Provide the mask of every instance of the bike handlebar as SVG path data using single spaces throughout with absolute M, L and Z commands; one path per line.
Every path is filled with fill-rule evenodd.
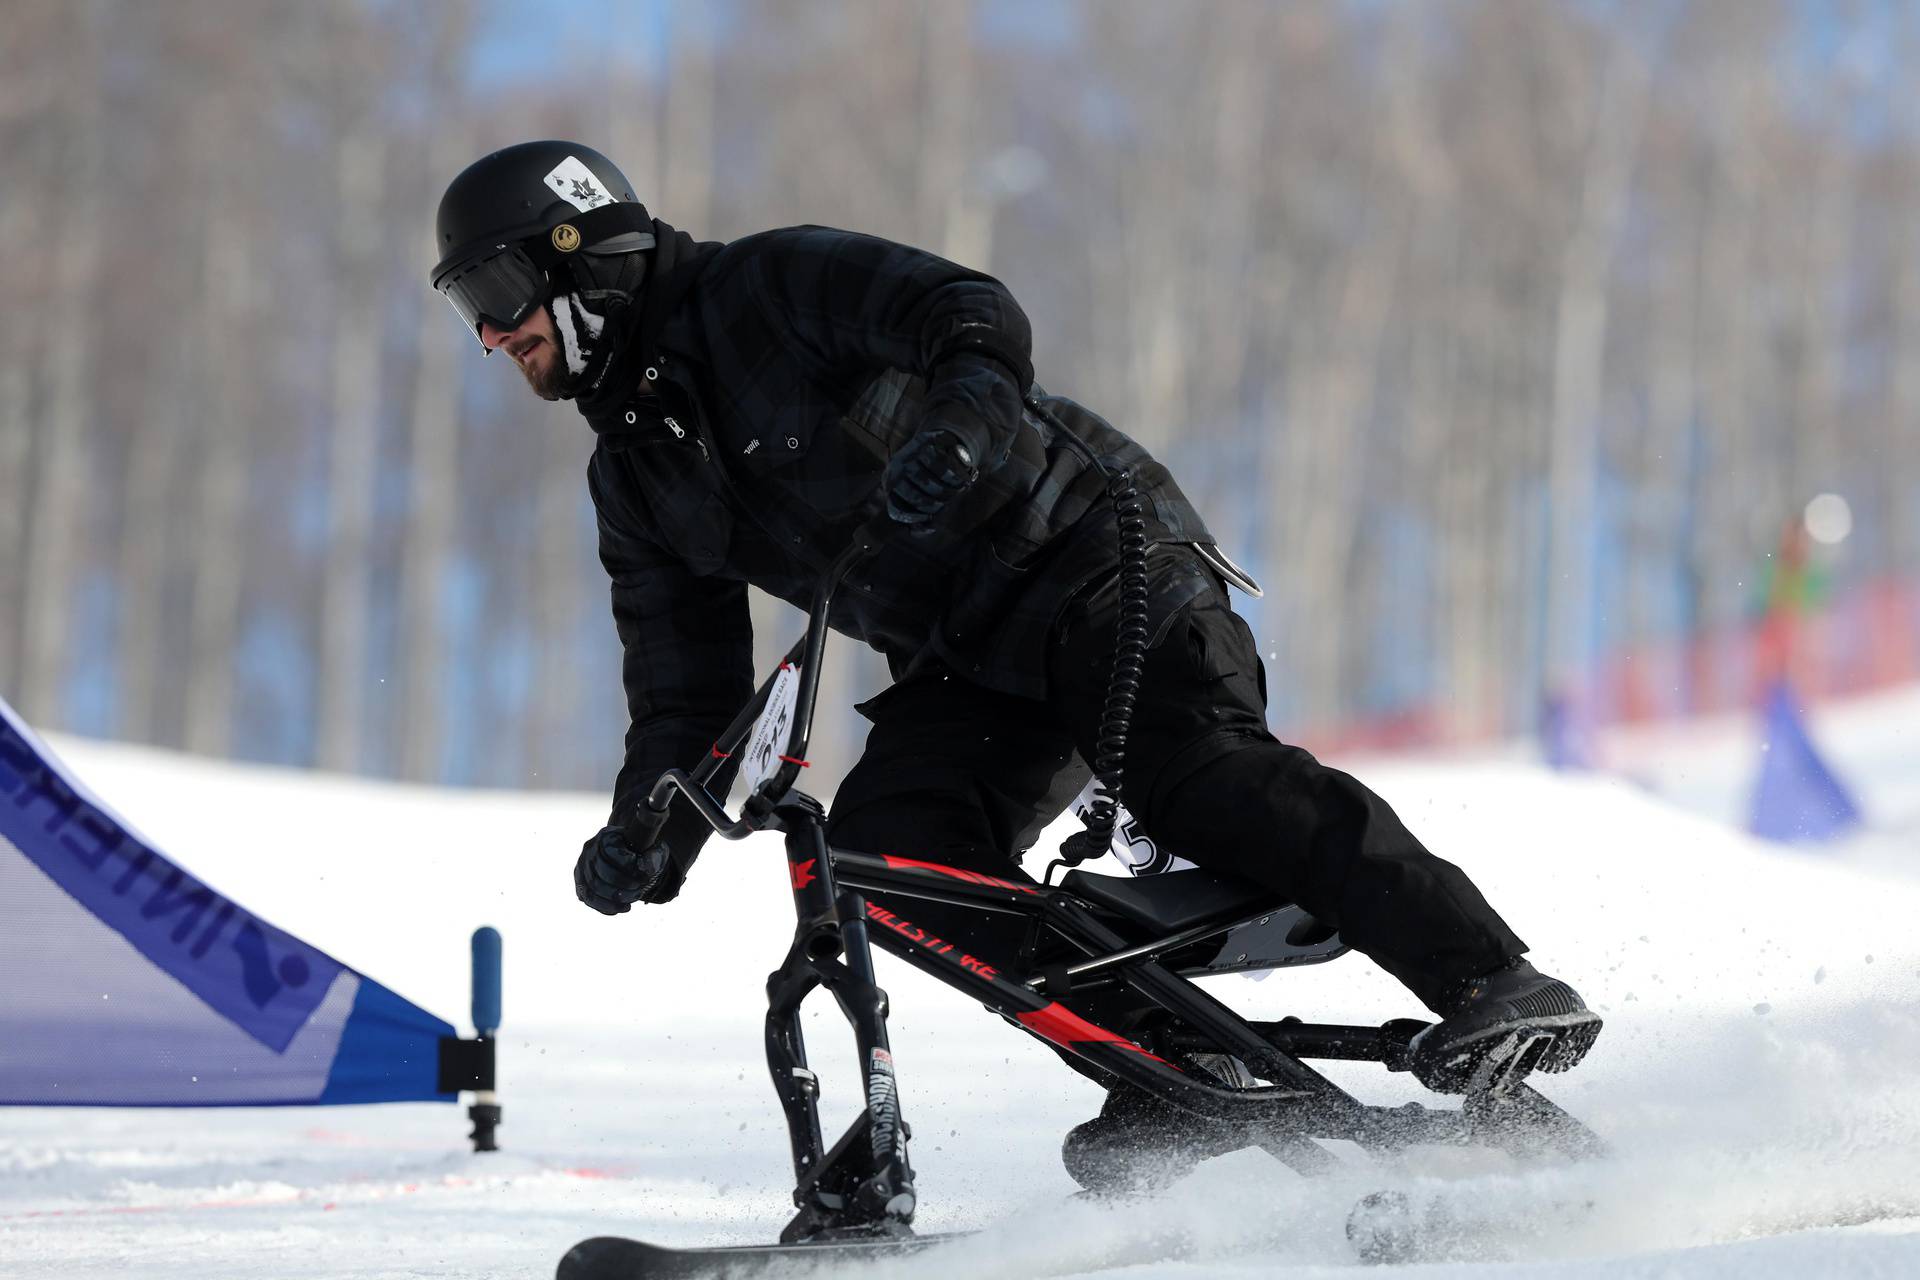
M 740 839 L 756 831 L 796 780 L 809 743 L 818 689 L 818 677 L 828 632 L 826 617 L 834 593 L 849 568 L 877 545 L 892 523 L 883 510 L 859 527 L 816 586 L 804 634 L 788 651 L 781 665 L 797 664 L 800 675 L 794 718 L 780 768 L 745 800 L 738 819 L 727 814 L 722 798 L 715 797 L 706 785 L 725 759 L 741 745 L 764 709 L 779 671 L 766 680 L 725 729 L 707 758 L 692 770 L 677 768 L 666 770 L 656 779 L 627 835 L 635 848 L 650 847 L 664 826 L 674 791 L 680 792 L 724 839 Z

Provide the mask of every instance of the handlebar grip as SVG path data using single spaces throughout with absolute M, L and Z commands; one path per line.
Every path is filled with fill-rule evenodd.
M 649 801 L 643 801 L 632 820 L 625 827 L 624 833 L 629 848 L 636 852 L 641 852 L 651 847 L 657 840 L 668 818 L 668 811 L 665 806 L 655 810 Z

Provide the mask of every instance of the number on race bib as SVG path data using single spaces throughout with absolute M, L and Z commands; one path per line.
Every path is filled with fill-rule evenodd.
M 1131 874 L 1137 876 L 1191 867 L 1192 863 L 1161 850 L 1124 806 L 1120 804 L 1108 852 Z M 1084 821 L 1091 812 L 1098 793 L 1098 781 L 1089 782 L 1071 806 L 1073 814 Z
M 747 786 L 747 794 L 752 794 L 775 773 L 787 748 L 795 719 L 800 681 L 798 669 L 790 664 L 783 664 L 776 677 L 765 706 L 747 738 L 741 765 L 741 775 Z

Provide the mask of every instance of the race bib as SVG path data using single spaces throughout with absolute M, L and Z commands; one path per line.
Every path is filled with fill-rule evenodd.
M 1160 849 L 1124 806 L 1119 805 L 1108 853 L 1132 875 L 1141 876 L 1191 868 L 1197 865 Z M 1071 806 L 1073 814 L 1083 821 L 1090 815 L 1098 786 L 1097 779 L 1089 782 Z M 1274 970 L 1262 969 L 1247 972 L 1243 976 L 1255 981 L 1265 980 Z
M 1132 875 L 1139 876 L 1192 867 L 1193 863 L 1159 849 L 1124 806 L 1120 804 L 1108 852 Z M 1098 779 L 1091 780 L 1071 805 L 1073 814 L 1084 822 L 1091 813 L 1098 790 Z
M 747 794 L 751 795 L 776 772 L 786 751 L 796 716 L 800 672 L 791 664 L 782 664 L 766 702 L 747 739 L 741 766 L 741 774 L 747 786 Z

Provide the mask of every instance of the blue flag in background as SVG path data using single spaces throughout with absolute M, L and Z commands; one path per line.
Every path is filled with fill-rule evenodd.
M 1762 757 L 1753 795 L 1749 830 L 1760 837 L 1781 842 L 1815 842 L 1833 839 L 1858 827 L 1862 821 L 1858 803 L 1821 756 L 1810 737 L 1787 680 L 1781 679 L 1770 688 L 1764 708 Z

